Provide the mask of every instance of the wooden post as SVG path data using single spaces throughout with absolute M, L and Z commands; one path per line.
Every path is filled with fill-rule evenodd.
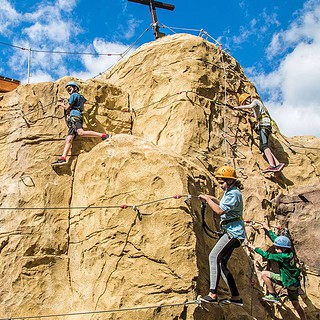
M 128 0 L 129 2 L 133 2 L 145 5 L 148 5 L 150 10 L 152 22 L 153 33 L 156 39 L 157 39 L 166 35 L 165 34 L 160 32 L 159 29 L 158 21 L 156 13 L 156 8 L 160 8 L 173 11 L 175 7 L 174 5 L 152 0 Z

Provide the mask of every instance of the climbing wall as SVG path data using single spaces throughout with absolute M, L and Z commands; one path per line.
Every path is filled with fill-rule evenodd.
M 245 91 L 255 95 L 256 90 L 234 58 L 213 44 L 201 38 L 188 35 L 176 35 L 162 38 L 141 47 L 98 78 L 87 81 L 66 77 L 56 82 L 21 86 L 11 93 L 0 95 L 0 153 L 3 160 L 0 167 L 1 228 L 0 232 L 1 266 L 0 318 L 37 317 L 48 315 L 59 315 L 67 320 L 75 314 L 77 319 L 204 319 L 296 319 L 288 301 L 275 308 L 258 302 L 264 290 L 259 279 L 259 268 L 263 263 L 244 248 L 237 249 L 229 263 L 245 302 L 244 308 L 232 306 L 209 306 L 207 311 L 194 302 L 198 294 L 207 294 L 209 284 L 208 255 L 216 240 L 204 234 L 201 224 L 199 193 L 209 193 L 221 198 L 222 192 L 216 185 L 213 176 L 216 167 L 226 163 L 234 166 L 244 186 L 245 214 L 248 235 L 257 245 L 267 248 L 268 243 L 257 222 L 268 221 L 271 226 L 296 220 L 281 219 L 275 207 L 277 198 L 298 188 L 319 184 L 319 139 L 308 137 L 285 138 L 275 126 L 272 148 L 286 166 L 280 175 L 264 175 L 261 170 L 267 165 L 258 148 L 256 135 L 252 128 L 250 113 L 234 111 L 238 95 Z M 78 81 L 83 95 L 87 98 L 85 127 L 100 132 L 113 132 L 113 137 L 104 142 L 91 138 L 76 138 L 66 166 L 53 170 L 49 164 L 62 153 L 66 131 L 62 110 L 57 107 L 60 99 L 67 98 L 63 86 L 72 79 Z M 308 307 L 310 319 L 315 319 L 320 306 L 313 285 L 319 278 L 314 276 L 313 281 L 306 282 L 306 292 L 313 293 L 304 302 Z M 213 229 L 218 228 L 211 211 L 207 210 L 208 222 Z M 222 281 L 219 293 L 221 297 L 228 297 L 227 289 Z M 311 222 L 315 216 L 306 216 Z

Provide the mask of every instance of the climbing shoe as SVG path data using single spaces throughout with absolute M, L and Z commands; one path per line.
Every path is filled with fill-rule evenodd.
M 274 295 L 270 294 L 267 295 L 263 297 L 262 296 L 262 300 L 275 303 L 278 303 L 279 301 L 278 297 Z
M 51 164 L 53 166 L 60 166 L 66 164 L 66 159 L 63 157 L 59 157 L 56 161 Z
M 276 166 L 277 170 L 277 171 L 281 171 L 285 165 L 284 163 L 280 163 Z
M 103 134 L 101 137 L 101 138 L 103 141 L 111 137 L 111 134 Z
M 211 296 L 207 295 L 205 296 L 200 298 L 200 301 L 208 303 L 218 303 L 218 299 L 216 298 L 212 298 Z
M 265 172 L 275 172 L 279 171 L 277 167 L 278 166 L 270 166 L 270 165 L 264 170 L 262 171 Z
M 240 306 L 243 306 L 243 301 L 240 297 L 240 299 L 235 299 L 227 298 L 229 299 L 224 299 L 220 300 L 221 303 L 228 304 L 232 304 Z

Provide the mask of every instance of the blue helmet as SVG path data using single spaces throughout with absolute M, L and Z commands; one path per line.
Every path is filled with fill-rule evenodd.
M 273 245 L 275 246 L 283 248 L 289 248 L 290 250 L 291 246 L 291 242 L 289 238 L 285 236 L 279 236 L 274 240 Z
M 69 86 L 76 87 L 79 91 L 80 89 L 77 83 L 73 81 L 71 81 L 67 83 L 65 87 L 66 88 Z

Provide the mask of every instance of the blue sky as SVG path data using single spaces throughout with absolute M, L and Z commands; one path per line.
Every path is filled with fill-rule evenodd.
M 181 30 L 176 28 L 200 30 L 204 29 L 212 37 L 218 40 L 243 67 L 247 76 L 256 86 L 261 97 L 283 133 L 288 136 L 297 135 L 320 135 L 320 0 L 239 0 L 219 1 L 205 0 L 201 2 L 188 0 L 166 0 L 161 2 L 175 4 L 175 11 L 157 9 L 157 14 L 160 24 L 169 27 L 160 30 L 167 34 L 186 32 L 197 35 L 198 31 Z M 153 41 L 152 30 L 148 31 L 138 40 L 151 23 L 149 7 L 124 0 L 31 0 L 0 0 L 0 75 L 17 79 L 27 83 L 28 51 L 20 48 L 32 49 L 30 73 L 30 82 L 54 81 L 66 75 L 87 79 L 104 71 L 119 59 L 118 55 L 107 56 L 103 55 L 54 54 L 35 51 L 40 50 L 50 51 L 107 54 L 122 53 L 135 42 L 134 49 L 146 42 Z

